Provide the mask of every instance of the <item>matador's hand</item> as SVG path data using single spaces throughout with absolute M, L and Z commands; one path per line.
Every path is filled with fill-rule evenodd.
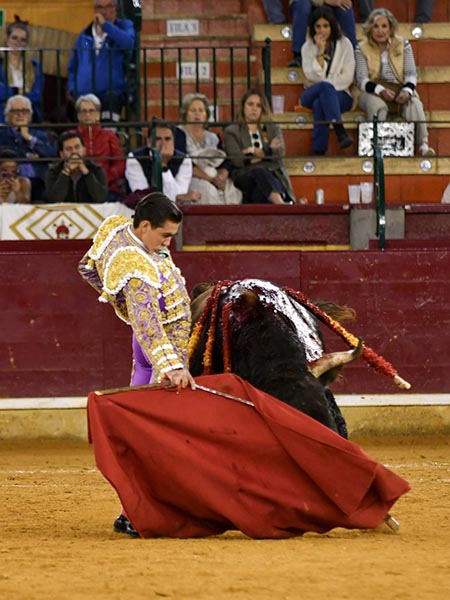
M 165 378 L 169 380 L 172 385 L 178 387 L 185 388 L 189 386 L 193 389 L 197 388 L 196 387 L 194 379 L 190 373 L 188 369 L 184 368 L 170 371 L 165 374 Z

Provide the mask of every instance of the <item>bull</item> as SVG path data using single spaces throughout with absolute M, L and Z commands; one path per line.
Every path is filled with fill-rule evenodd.
M 362 349 L 361 340 L 352 350 L 327 354 L 317 318 L 291 294 L 282 288 L 270 282 L 254 279 L 247 279 L 234 282 L 219 282 L 215 287 L 197 288 L 201 293 L 192 301 L 193 328 L 190 347 L 190 369 L 193 376 L 231 371 L 262 390 L 308 415 L 342 436 L 347 438 L 347 428 L 343 417 L 328 386 L 335 380 L 344 364 L 360 356 Z M 322 307 L 335 319 L 342 320 L 354 317 L 354 310 L 328 303 Z

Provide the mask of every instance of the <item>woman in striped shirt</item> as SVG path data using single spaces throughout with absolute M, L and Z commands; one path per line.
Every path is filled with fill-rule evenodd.
M 358 102 L 359 106 L 365 111 L 367 120 L 372 120 L 377 113 L 379 121 L 386 121 L 390 117 L 401 117 L 407 121 L 417 122 L 416 131 L 416 140 L 419 154 L 423 156 L 435 155 L 434 151 L 428 144 L 428 133 L 423 105 L 416 91 L 417 75 L 413 52 L 409 41 L 396 34 L 398 24 L 393 14 L 387 9 L 381 8 L 372 11 L 363 26 L 366 39 L 360 42 L 355 51 L 356 61 L 356 82 L 361 91 Z

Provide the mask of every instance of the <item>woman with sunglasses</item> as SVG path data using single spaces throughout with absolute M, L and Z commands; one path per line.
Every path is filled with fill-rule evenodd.
M 243 203 L 256 204 L 274 204 L 295 203 L 295 196 L 283 160 L 285 149 L 284 141 L 280 127 L 272 121 L 270 108 L 266 97 L 259 89 L 250 89 L 241 98 L 238 116 L 238 122 L 228 126 L 224 132 L 224 138 L 226 153 L 233 166 L 231 177 L 236 187 L 243 192 Z
M 6 48 L 0 55 L 0 120 L 4 121 L 4 106 L 8 97 L 18 94 L 28 97 L 32 103 L 33 113 L 32 122 L 42 122 L 41 97 L 44 84 L 44 78 L 39 60 L 31 55 L 31 51 L 27 50 L 29 38 L 29 31 L 28 22 L 20 20 L 18 16 L 14 15 L 15 21 L 9 24 L 6 30 Z
M 18 169 L 17 154 L 12 149 L 5 147 L 0 147 L 0 203 L 30 203 L 31 199 L 31 183 L 29 178 L 21 176 Z

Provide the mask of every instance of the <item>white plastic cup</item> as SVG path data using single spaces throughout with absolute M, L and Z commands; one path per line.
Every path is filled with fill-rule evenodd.
M 361 185 L 357 184 L 355 185 L 348 185 L 348 189 L 349 203 L 352 204 L 359 204 L 360 202 Z
M 284 95 L 272 95 L 272 109 L 274 114 L 279 114 L 284 113 L 284 99 L 285 99 Z
M 361 188 L 361 202 L 364 204 L 369 204 L 372 202 L 373 188 L 373 182 L 361 182 L 360 186 Z

